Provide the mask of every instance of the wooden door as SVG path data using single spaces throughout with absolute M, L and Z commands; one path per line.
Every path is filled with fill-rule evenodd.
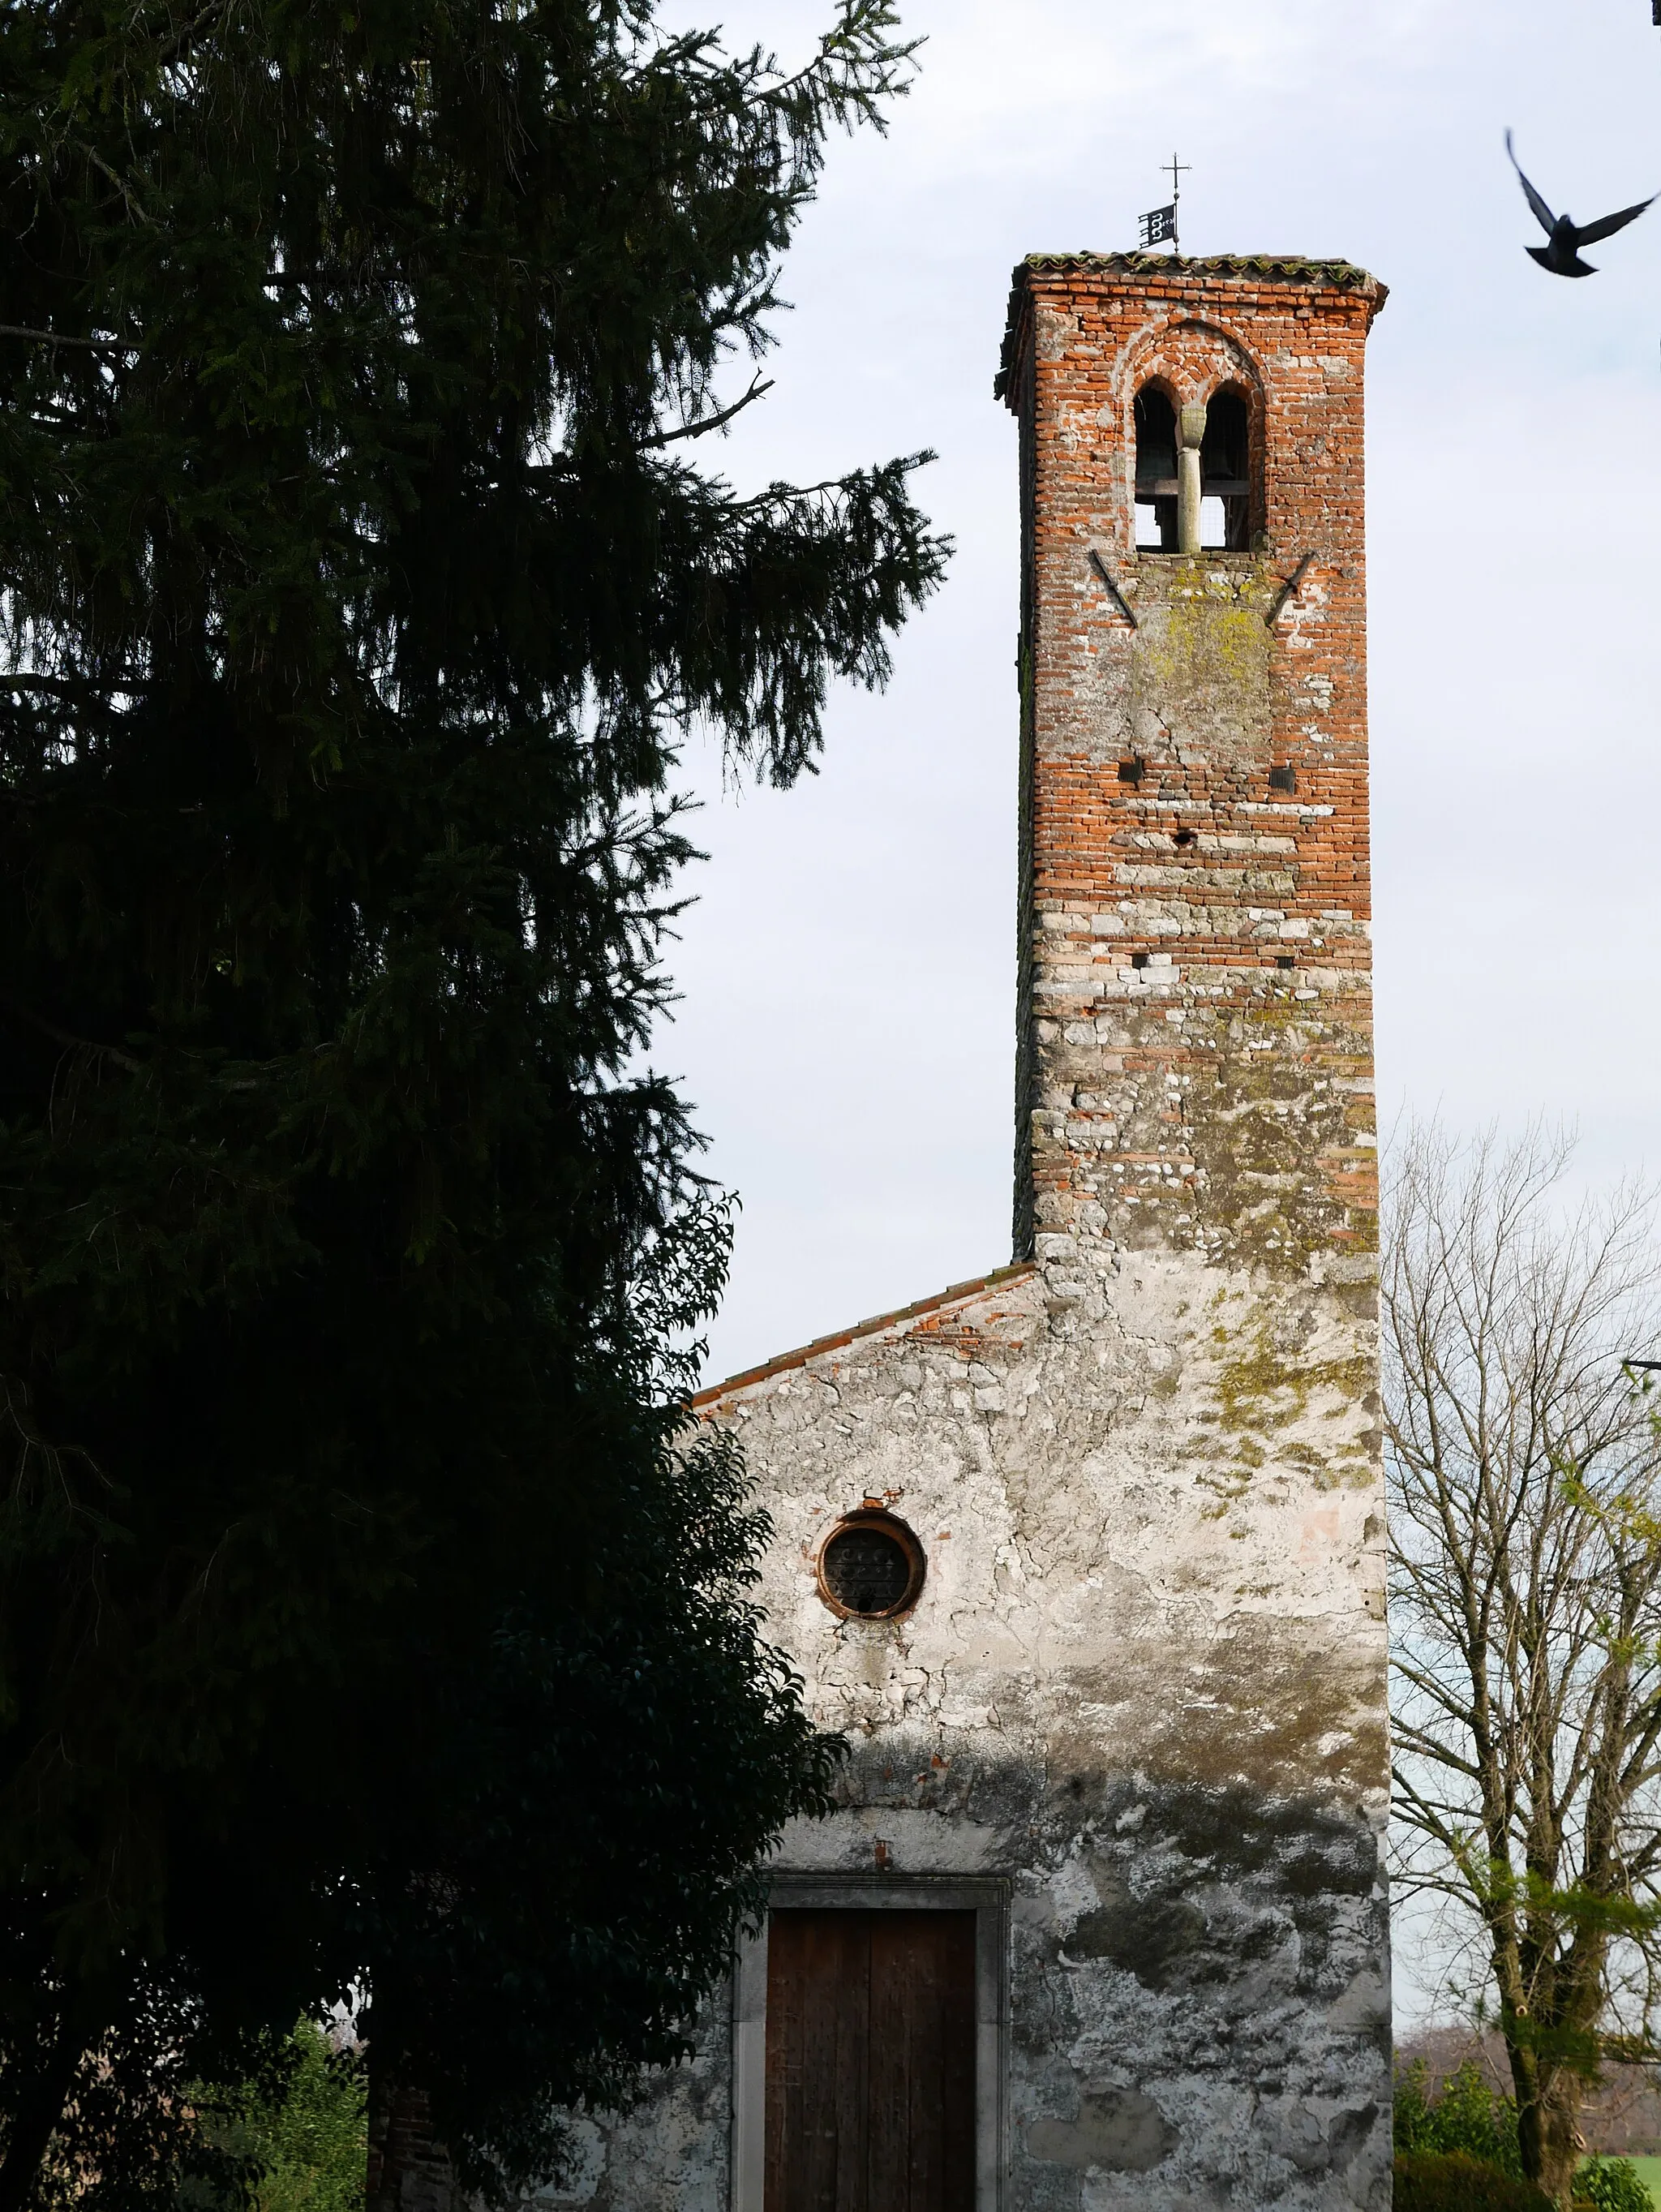
M 770 1915 L 767 1958 L 765 2212 L 975 2212 L 975 1914 L 968 1911 L 782 1911 Z

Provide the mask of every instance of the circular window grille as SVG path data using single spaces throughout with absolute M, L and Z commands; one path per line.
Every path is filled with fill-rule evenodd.
M 892 1515 L 872 1511 L 847 1517 L 831 1531 L 821 1549 L 817 1565 L 821 1595 L 832 1610 L 846 1617 L 886 1620 L 911 1609 L 920 1594 L 925 1572 L 923 1550 L 911 1529 Z

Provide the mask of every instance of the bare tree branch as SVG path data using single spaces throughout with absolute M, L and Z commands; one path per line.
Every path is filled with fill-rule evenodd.
M 644 441 L 643 445 L 648 447 L 659 447 L 679 441 L 700 437 L 722 428 L 743 410 L 773 387 L 773 380 L 763 380 L 758 375 L 739 399 L 712 415 L 676 430 L 659 433 Z
M 1461 1151 L 1434 1130 L 1411 1131 L 1390 1163 L 1383 1310 L 1388 1468 L 1391 1497 L 1397 1862 L 1404 1889 L 1450 1899 L 1482 1947 L 1510 2061 L 1525 2171 L 1567 2205 L 1578 2156 L 1577 2112 L 1611 2038 L 1650 2039 L 1649 1999 L 1661 1952 L 1661 1428 L 1618 1356 L 1661 1317 L 1655 1193 L 1636 1183 L 1573 1210 L 1561 1196 L 1572 1145 L 1537 1128 L 1508 1149 L 1490 1134 Z
M 0 323 L 0 337 L 9 337 L 58 346 L 67 345 L 102 351 L 122 352 L 137 351 L 137 346 L 131 342 L 86 337 L 29 326 Z

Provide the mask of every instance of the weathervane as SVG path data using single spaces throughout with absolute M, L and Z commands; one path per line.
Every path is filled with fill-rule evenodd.
M 1173 198 L 1169 204 L 1144 214 L 1140 217 L 1140 244 L 1143 249 L 1168 240 L 1171 244 L 1173 258 L 1179 255 L 1178 222 L 1179 198 L 1179 175 L 1188 172 L 1191 165 L 1180 164 L 1174 152 L 1170 165 L 1173 184 Z

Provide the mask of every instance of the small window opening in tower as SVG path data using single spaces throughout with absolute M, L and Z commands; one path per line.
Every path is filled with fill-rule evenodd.
M 1245 393 L 1227 386 L 1212 397 L 1208 405 L 1201 453 L 1201 544 L 1207 548 L 1240 550 L 1250 550 L 1250 410 Z
M 1164 392 L 1151 385 L 1140 391 L 1135 398 L 1137 544 L 1139 550 L 1175 551 L 1178 547 L 1177 484 L 1177 428 L 1173 403 Z

